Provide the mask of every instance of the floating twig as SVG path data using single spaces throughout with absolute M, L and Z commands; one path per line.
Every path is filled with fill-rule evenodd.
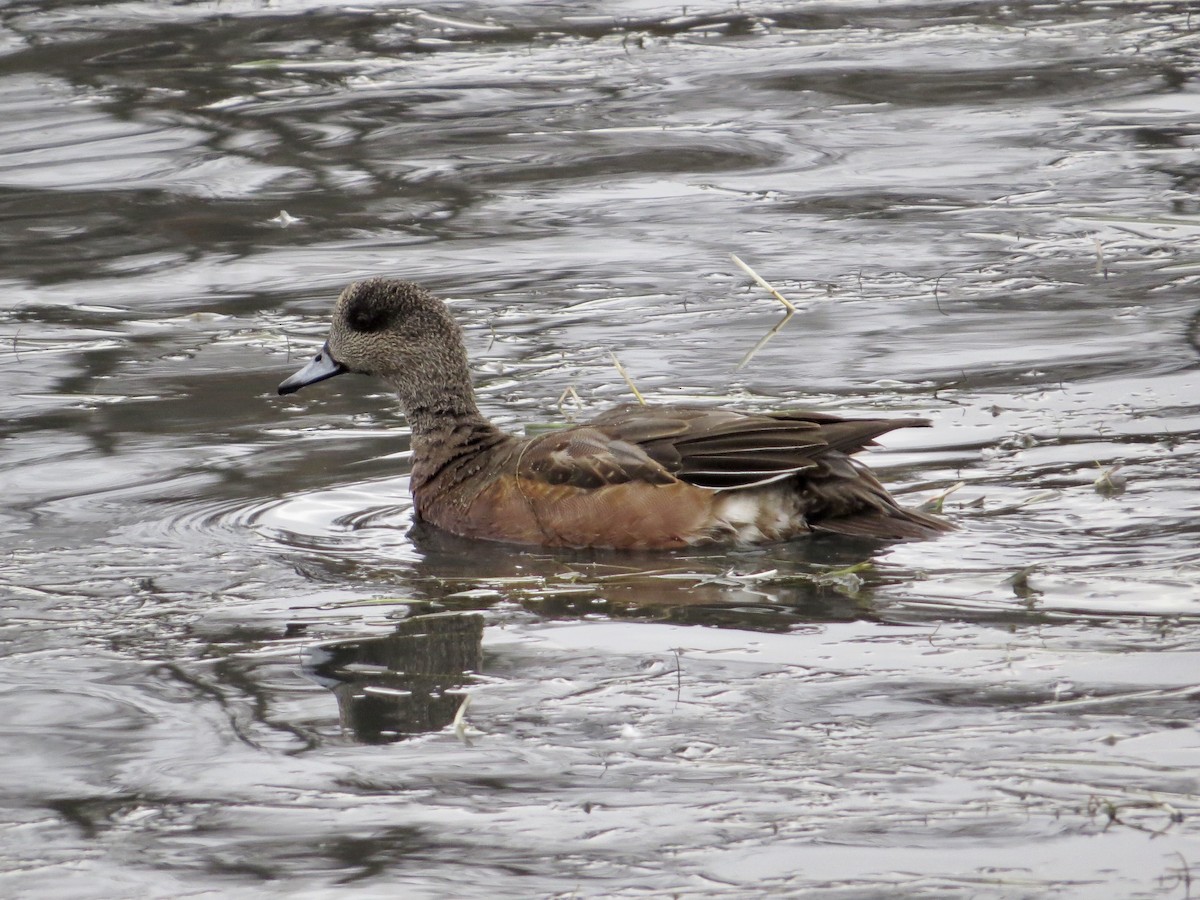
M 757 342 L 736 366 L 734 371 L 741 370 L 790 320 L 797 310 L 796 306 L 763 278 L 751 267 L 735 254 L 730 254 L 732 261 L 759 285 L 770 293 L 784 305 L 785 311 L 784 317 Z
M 569 384 L 559 397 L 556 405 L 561 415 L 568 416 L 564 410 L 564 406 L 568 399 L 572 399 L 578 408 L 582 408 L 584 405 L 573 384 Z
M 639 391 L 628 373 L 622 365 L 614 352 L 610 351 L 610 356 L 616 369 L 625 381 L 640 405 L 646 406 L 646 402 L 643 396 Z
M 966 481 L 961 481 L 947 488 L 939 494 L 927 500 L 918 507 L 920 511 L 939 514 L 943 511 L 944 501 L 951 494 L 965 486 Z
M 1117 464 L 1103 469 L 1098 461 L 1095 466 L 1101 469 L 1101 474 L 1093 481 L 1093 487 L 1098 494 L 1109 497 L 1116 496 L 1124 492 L 1126 485 L 1125 477 L 1117 474 L 1124 464 Z
M 940 305 L 939 290 L 940 282 L 943 276 L 944 275 L 938 275 L 934 282 L 933 289 L 933 296 L 937 310 L 942 315 L 948 316 L 949 314 L 944 311 Z
M 453 732 L 458 739 L 467 746 L 473 746 L 467 729 L 470 727 L 466 719 L 466 713 L 471 701 L 471 695 L 468 693 L 463 696 L 463 700 L 458 709 L 453 720 Z
M 789 314 L 793 314 L 797 311 L 797 307 L 739 257 L 735 254 L 730 254 L 732 261 L 748 275 L 761 287 L 771 293 L 787 310 Z

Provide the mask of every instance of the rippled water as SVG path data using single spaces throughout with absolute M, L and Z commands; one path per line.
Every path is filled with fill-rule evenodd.
M 0 892 L 12 896 L 483 896 L 1123 897 L 1189 897 L 1199 876 L 1200 652 L 1200 164 L 1200 17 L 1188 2 L 1106 3 L 504 4 L 24 3 L 0 8 L 0 435 L 0 628 Z M 930 417 L 935 428 L 892 434 L 869 461 L 913 503 L 939 495 L 960 530 L 936 541 L 886 547 L 828 539 L 749 551 L 629 555 L 483 547 L 411 526 L 405 422 L 377 384 L 349 378 L 282 400 L 273 389 L 323 337 L 330 301 L 345 281 L 371 273 L 412 277 L 447 295 L 467 331 L 484 410 L 510 428 L 586 415 L 628 395 L 609 353 L 614 351 L 648 397 Z M 800 306 L 800 312 L 746 360 L 782 313 L 729 259 L 736 252 Z

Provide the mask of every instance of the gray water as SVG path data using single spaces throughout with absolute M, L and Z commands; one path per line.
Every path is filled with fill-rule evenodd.
M 666 6 L 643 2 L 327 6 L 306 2 L 30 3 L 0 7 L 0 626 L 0 894 L 11 897 L 340 896 L 1193 897 L 1200 892 L 1200 549 L 1200 79 L 1200 14 L 1187 2 L 850 2 Z M 614 352 L 647 398 L 929 417 L 934 427 L 891 434 L 866 459 L 911 504 L 940 496 L 957 532 L 935 541 L 886 546 L 828 539 L 746 551 L 628 555 L 482 546 L 411 527 L 405 422 L 378 383 L 346 377 L 282 400 L 273 390 L 323 340 L 331 300 L 348 280 L 382 273 L 417 280 L 449 298 L 467 333 L 483 409 L 510 429 L 584 417 L 630 395 L 609 357 Z M 729 258 L 736 252 L 801 309 L 739 368 L 783 313 Z

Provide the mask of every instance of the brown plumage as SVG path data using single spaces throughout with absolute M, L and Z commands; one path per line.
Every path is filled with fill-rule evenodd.
M 373 278 L 349 285 L 337 300 L 328 342 L 312 362 L 279 386 L 281 395 L 347 371 L 379 376 L 396 391 L 413 432 L 412 488 L 417 518 L 467 538 L 553 546 L 640 549 L 677 548 L 709 543 L 755 543 L 786 540 L 817 531 L 889 540 L 932 537 L 951 528 L 939 519 L 900 507 L 865 465 L 850 456 L 895 428 L 929 425 L 922 419 L 849 419 L 813 412 L 758 414 L 691 407 L 621 405 L 586 423 L 524 440 L 500 431 L 480 414 L 474 398 L 462 334 L 443 303 L 413 283 Z

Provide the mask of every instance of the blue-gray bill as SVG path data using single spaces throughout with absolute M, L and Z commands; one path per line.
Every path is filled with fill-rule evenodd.
M 330 352 L 327 342 L 318 354 L 304 367 L 281 383 L 277 389 L 279 395 L 286 395 L 295 392 L 304 387 L 333 377 L 348 371 L 346 367 L 336 361 Z

